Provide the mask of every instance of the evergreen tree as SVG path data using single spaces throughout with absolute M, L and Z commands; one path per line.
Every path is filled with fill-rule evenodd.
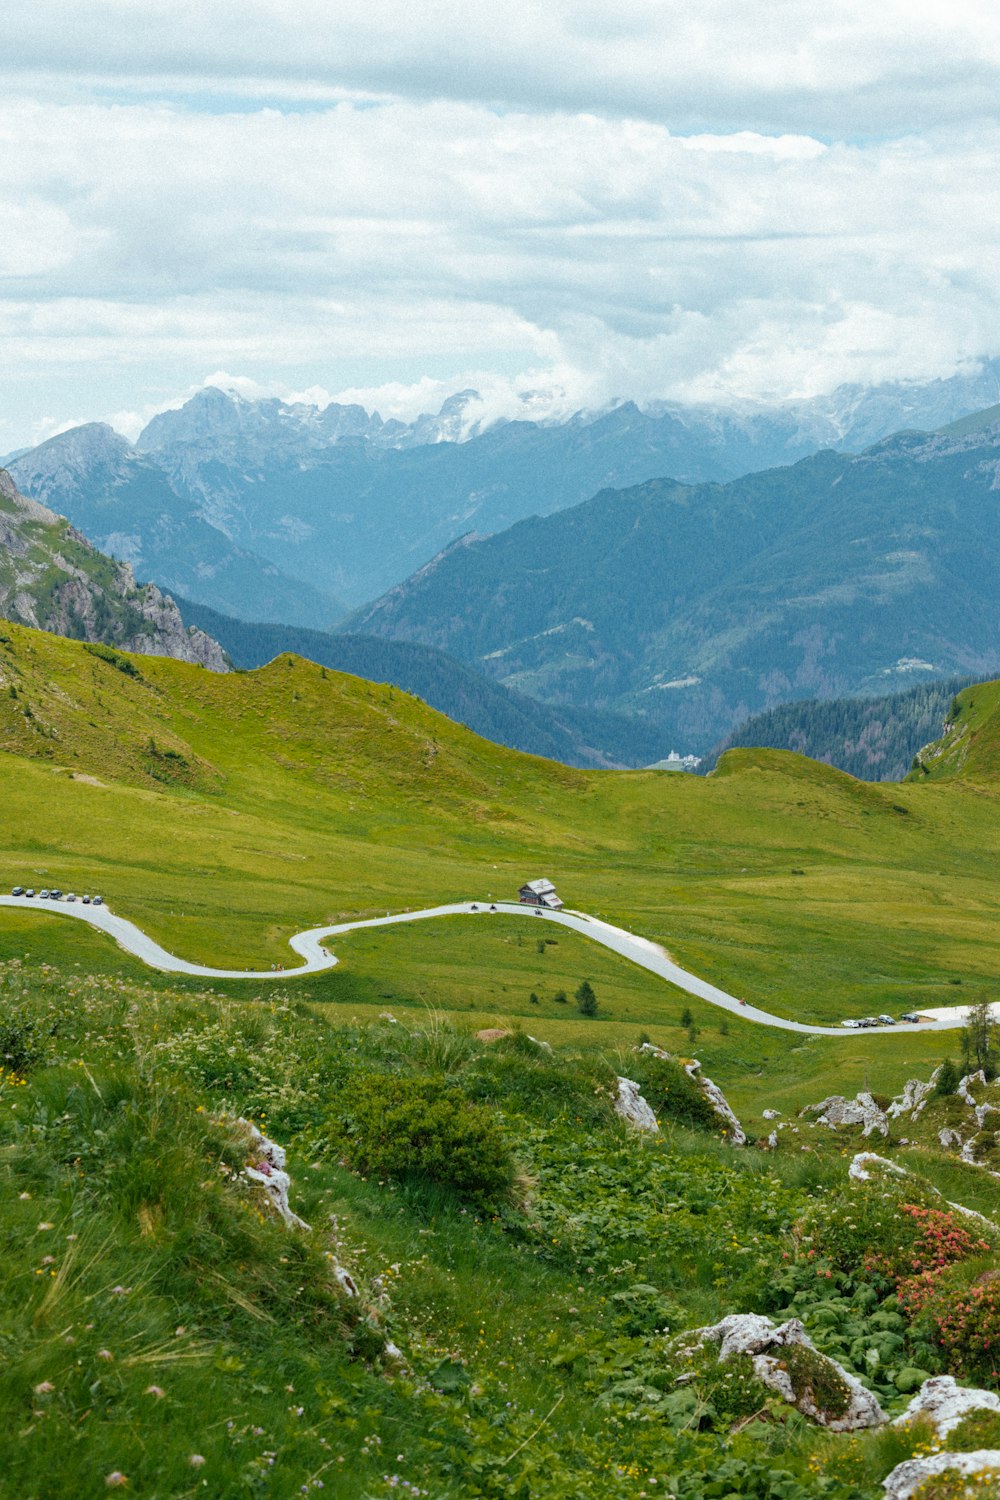
M 598 1012 L 598 1003 L 596 995 L 589 981 L 584 979 L 575 992 L 576 1003 L 580 1014 L 589 1017 L 595 1017 Z
M 683 1028 L 690 1028 L 693 1023 L 693 1016 L 690 1008 L 686 1006 L 683 1010 L 680 1017 L 680 1026 Z
M 941 1062 L 935 1082 L 934 1091 L 935 1095 L 940 1097 L 949 1096 L 955 1093 L 960 1079 L 959 1071 L 955 1064 L 949 1057 Z
M 990 1001 L 983 999 L 968 1009 L 966 1023 L 961 1035 L 962 1057 L 967 1071 L 982 1070 L 989 1081 L 997 1076 L 997 1054 L 993 1034 L 994 1024 L 991 1014 Z

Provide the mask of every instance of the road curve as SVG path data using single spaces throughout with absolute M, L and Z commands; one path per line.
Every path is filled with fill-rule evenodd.
M 488 919 L 490 903 L 463 902 L 305 930 L 291 937 L 288 944 L 303 962 L 295 967 L 277 970 L 219 969 L 192 963 L 167 952 L 135 924 L 101 906 L 0 895 L 0 906 L 81 920 L 111 936 L 120 947 L 159 971 L 208 978 L 269 980 L 318 973 L 333 968 L 339 960 L 325 946 L 329 939 L 356 930 L 477 912 Z M 690 994 L 746 1020 L 785 1031 L 811 1035 L 845 1037 L 848 1033 L 841 1027 L 811 1025 L 776 1016 L 740 1000 L 677 965 L 658 944 L 587 914 L 569 911 L 542 911 L 515 903 L 495 903 L 504 914 L 531 917 L 570 928 Z M 908 1026 L 907 1031 L 956 1029 L 964 1024 L 963 1012 Z M 870 1030 L 895 1035 L 895 1028 L 881 1027 Z

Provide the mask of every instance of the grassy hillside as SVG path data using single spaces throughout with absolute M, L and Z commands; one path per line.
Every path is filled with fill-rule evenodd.
M 337 969 L 305 980 L 202 982 L 149 974 L 97 932 L 32 908 L 0 910 L 0 1420 L 11 1434 L 0 1478 L 2 1500 L 95 1500 L 113 1488 L 151 1500 L 285 1500 L 324 1493 L 351 1500 L 633 1500 L 663 1493 L 684 1500 L 876 1500 L 889 1469 L 930 1444 L 926 1428 L 827 1435 L 761 1386 L 748 1365 L 690 1353 L 690 1331 L 738 1311 L 801 1318 L 816 1344 L 866 1383 L 892 1417 L 929 1373 L 996 1385 L 988 1341 L 1000 1335 L 991 1291 L 1000 1261 L 1000 1231 L 956 1218 L 939 1197 L 993 1215 L 994 1179 L 940 1149 L 937 1131 L 970 1113 L 950 1097 L 877 1143 L 913 1175 L 849 1189 L 846 1159 L 866 1141 L 792 1118 L 830 1092 L 891 1094 L 934 1067 L 954 1037 L 906 1033 L 818 1038 L 781 1034 L 699 1004 L 570 932 L 506 915 L 461 917 L 345 936 Z M 573 770 L 484 742 L 405 694 L 286 656 L 257 671 L 219 675 L 3 626 L 0 660 L 0 879 L 94 889 L 180 953 L 225 964 L 288 959 L 287 934 L 322 920 L 476 894 L 511 894 L 525 874 L 551 874 L 568 902 L 657 937 L 693 968 L 772 1007 L 817 1018 L 997 992 L 1000 807 L 992 761 L 1000 684 L 962 695 L 971 746 L 962 764 L 903 785 L 871 785 L 787 752 L 731 750 L 711 778 Z M 785 1124 L 776 1150 L 733 1150 L 684 1071 L 635 1050 L 645 1039 L 702 1065 L 725 1089 L 753 1137 Z M 263 1159 L 239 1115 L 289 1149 L 290 1207 L 310 1228 L 286 1229 L 246 1173 Z M 628 1132 L 612 1112 L 619 1074 L 637 1080 L 661 1122 L 656 1138 Z M 908 1303 L 906 1277 L 936 1251 L 923 1222 L 947 1245 L 928 1301 Z M 599 998 L 596 1018 L 581 1016 L 572 995 L 586 977 Z M 1000 1423 L 980 1417 L 970 1436 L 1000 1446 Z M 510 1034 L 491 1047 L 473 1033 L 495 1023 Z M 950 1316 L 976 1304 L 975 1331 Z
M 291 652 L 335 670 L 394 685 L 420 697 L 449 718 L 500 744 L 580 766 L 646 766 L 661 755 L 664 745 L 663 735 L 641 717 L 556 708 L 502 686 L 453 656 L 430 647 L 369 636 L 344 635 L 262 622 L 250 623 L 222 615 L 202 605 L 180 601 L 184 619 L 218 639 L 236 666 L 249 669 L 264 665 L 280 654 Z
M 995 859 L 1000 848 L 1000 823 L 993 785 L 957 780 L 874 787 L 789 753 L 730 751 L 711 778 L 674 777 L 654 772 L 583 772 L 518 754 L 478 739 L 405 694 L 284 656 L 259 671 L 218 676 L 173 662 L 98 656 L 72 643 L 10 626 L 0 647 L 0 776 L 5 814 L 0 832 L 0 879 L 102 891 L 112 904 L 184 956 L 233 967 L 288 960 L 287 936 L 306 925 L 477 895 L 512 895 L 525 877 L 548 873 L 570 905 L 627 925 L 661 942 L 688 967 L 772 1010 L 818 1020 L 948 1001 L 980 990 L 1000 999 Z M 441 930 L 441 968 L 469 942 Z M 377 939 L 386 966 L 401 938 L 388 931 Z

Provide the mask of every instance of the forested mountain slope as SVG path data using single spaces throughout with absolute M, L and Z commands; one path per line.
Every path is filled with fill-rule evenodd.
M 743 718 L 784 701 L 871 691 L 935 676 L 986 675 L 1000 667 L 1000 536 L 997 477 L 1000 467 L 1000 425 L 988 416 L 983 422 L 932 435 L 903 433 L 855 457 L 829 452 L 724 485 L 684 486 L 668 480 L 601 494 L 570 511 L 522 522 L 499 535 L 453 546 L 380 600 L 350 617 L 345 628 L 435 645 L 484 667 L 502 682 L 552 702 L 643 712 L 666 729 L 680 750 L 706 750 Z
M 835 766 L 866 781 L 899 781 L 910 771 L 918 751 L 940 735 L 956 693 L 969 685 L 967 677 L 923 683 L 905 692 L 879 696 L 801 701 L 785 704 L 750 718 L 730 734 L 713 752 L 702 769 L 709 770 L 723 752 L 737 746 L 757 746 L 794 751 Z

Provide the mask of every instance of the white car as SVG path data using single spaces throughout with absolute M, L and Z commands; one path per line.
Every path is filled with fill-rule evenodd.
M 842 1027 L 850 1029 L 859 1029 L 861 1026 L 861 1022 L 856 1019 L 845 1019 L 840 1024 Z

